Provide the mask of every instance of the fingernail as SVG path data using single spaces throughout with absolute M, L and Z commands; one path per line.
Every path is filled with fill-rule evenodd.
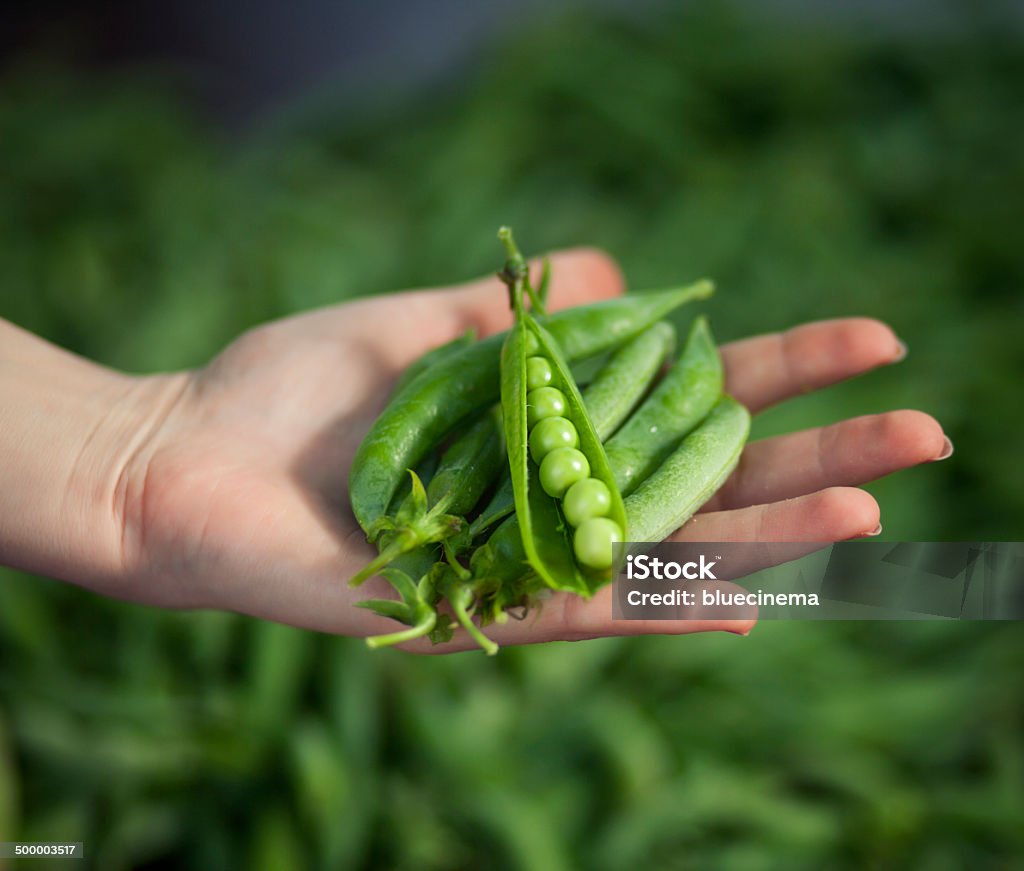
M 895 355 L 893 358 L 893 362 L 899 362 L 906 358 L 908 351 L 907 345 L 901 340 L 897 339 L 897 350 Z
M 944 439 L 943 449 L 940 454 L 934 458 L 934 461 L 940 461 L 949 458 L 954 452 L 954 446 L 947 435 Z
M 874 529 L 864 534 L 867 536 L 873 537 L 881 534 L 883 528 L 880 522 Z

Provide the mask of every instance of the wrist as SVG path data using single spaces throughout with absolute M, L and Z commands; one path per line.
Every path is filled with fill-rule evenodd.
M 64 566 L 48 573 L 104 594 L 126 599 L 146 599 L 138 587 L 144 573 L 139 560 L 141 547 L 128 516 L 144 496 L 146 460 L 158 434 L 179 403 L 188 383 L 187 373 L 135 376 L 107 372 L 113 377 L 95 396 L 88 439 L 83 443 L 69 489 L 69 518 L 78 520 L 79 527 L 86 535 L 70 530 L 76 558 L 66 570 Z
M 129 596 L 120 520 L 126 469 L 132 456 L 143 447 L 183 390 L 187 375 L 128 376 L 78 358 L 0 320 L 0 563 L 76 583 L 99 591 Z

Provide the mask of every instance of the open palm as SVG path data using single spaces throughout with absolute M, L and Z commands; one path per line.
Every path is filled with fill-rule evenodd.
M 240 337 L 205 368 L 181 376 L 176 399 L 125 468 L 124 555 L 135 598 L 167 606 L 224 608 L 321 631 L 361 636 L 394 629 L 392 623 L 352 606 L 357 599 L 388 594 L 379 578 L 355 592 L 344 581 L 374 555 L 347 507 L 347 475 L 357 446 L 384 405 L 397 374 L 418 355 L 473 326 L 484 336 L 510 325 L 505 295 L 495 278 L 453 288 L 397 294 L 334 306 L 265 325 Z M 921 412 L 897 411 L 750 443 L 734 475 L 704 511 L 675 534 L 693 540 L 835 541 L 873 533 L 879 523 L 878 505 L 856 485 L 948 453 L 948 443 L 936 421 Z M 846 319 L 806 325 L 787 332 L 744 340 L 723 347 L 728 391 L 753 411 L 900 359 L 904 350 L 889 328 L 870 319 Z M 493 636 L 503 644 L 642 632 L 749 631 L 750 621 L 612 622 L 607 588 L 590 601 L 558 595 L 525 621 L 494 628 Z M 552 308 L 560 308 L 620 294 L 623 289 L 619 271 L 603 254 L 573 250 L 553 257 Z M 471 646 L 458 635 L 443 651 Z

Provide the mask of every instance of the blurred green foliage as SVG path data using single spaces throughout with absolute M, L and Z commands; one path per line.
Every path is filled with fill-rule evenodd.
M 769 411 L 757 424 L 761 435 L 901 406 L 925 408 L 942 420 L 958 449 L 952 460 L 874 484 L 890 539 L 1016 539 L 1024 528 L 1024 466 L 1019 462 L 1024 311 L 1024 121 L 1018 100 L 1024 62 L 1020 30 L 986 5 L 963 5 L 948 25 L 885 30 L 726 14 L 710 4 L 627 24 L 580 15 L 517 35 L 489 53 L 458 88 L 425 101 L 366 109 L 355 119 L 326 108 L 268 129 L 242 146 L 218 140 L 161 82 L 24 65 L 0 86 L 0 312 L 11 320 L 102 362 L 139 371 L 198 365 L 250 324 L 353 296 L 464 279 L 496 267 L 495 227 L 510 222 L 528 250 L 589 243 L 611 251 L 637 286 L 714 276 L 721 290 L 708 309 L 721 340 L 816 318 L 862 313 L 889 320 L 911 348 L 906 363 Z M 102 600 L 60 585 L 5 572 L 0 577 L 0 838 L 85 840 L 92 867 L 494 869 L 630 868 L 1013 868 L 1024 853 L 1024 640 L 1017 625 L 899 624 L 759 625 L 751 637 L 614 640 L 426 660 L 220 613 L 171 614 Z

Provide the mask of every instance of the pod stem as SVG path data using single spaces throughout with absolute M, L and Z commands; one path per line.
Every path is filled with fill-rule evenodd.
M 398 557 L 415 547 L 419 544 L 418 536 L 412 538 L 410 530 L 403 530 L 403 533 L 398 536 L 379 553 L 380 554 L 349 580 L 349 587 L 358 587 L 369 578 L 379 573 Z
M 499 646 L 485 635 L 473 622 L 467 608 L 467 602 L 470 592 L 467 587 L 461 587 L 454 596 L 448 596 L 453 611 L 458 621 L 467 632 L 490 657 L 498 652 Z
M 541 289 L 539 293 L 534 289 L 530 280 L 528 266 L 526 261 L 515 242 L 511 229 L 505 225 L 498 231 L 498 237 L 505 249 L 507 259 L 503 269 L 497 274 L 509 289 L 510 306 L 516 314 L 517 322 L 521 314 L 523 292 L 527 295 L 530 301 L 531 308 L 541 315 L 547 315 L 545 304 L 550 278 L 550 266 L 546 260 L 541 280 Z
M 430 633 L 434 628 L 437 617 L 436 612 L 431 609 L 425 609 L 420 621 L 407 629 L 392 633 L 368 637 L 365 640 L 366 645 L 372 649 L 396 645 L 422 637 Z
M 537 297 L 539 298 L 542 308 L 542 313 L 546 307 L 550 289 L 551 269 L 551 261 L 549 257 L 545 256 L 542 265 L 542 270 L 539 283 L 537 290 Z

